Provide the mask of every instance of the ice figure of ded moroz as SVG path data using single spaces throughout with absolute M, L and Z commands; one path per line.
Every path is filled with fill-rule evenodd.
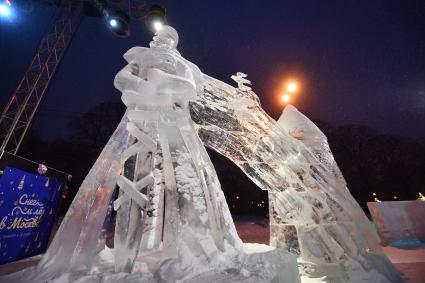
M 5 282 L 44 282 L 62 275 L 60 282 L 175 282 L 283 282 L 291 283 L 299 281 L 296 257 L 276 249 L 258 253 L 247 253 L 237 234 L 215 171 L 191 119 L 189 111 L 189 101 L 194 101 L 199 93 L 203 93 L 202 73 L 196 66 L 183 58 L 176 49 L 178 38 L 177 31 L 166 25 L 155 36 L 149 48 L 137 47 L 131 49 L 123 56 L 129 64 L 116 75 L 115 85 L 122 93 L 122 100 L 128 108 L 123 119 L 83 183 L 48 250 L 38 265 L 1 279 Z M 112 262 L 99 258 L 98 254 L 104 247 L 104 243 L 100 238 L 102 227 L 115 184 L 119 185 L 120 193 L 113 205 L 117 212 Z
M 380 249 L 379 240 L 363 211 L 348 191 L 345 181 L 334 160 L 325 136 L 310 120 L 290 106 L 286 108 L 278 122 L 269 117 L 262 109 L 257 96 L 247 85 L 249 82 L 243 72 L 231 77 L 239 84 L 236 88 L 208 76 L 203 75 L 204 92 L 196 101 L 190 103 L 191 116 L 197 125 L 200 137 L 205 145 L 227 157 L 240 167 L 261 189 L 267 190 L 269 194 L 270 226 L 270 244 L 287 250 L 301 256 L 302 260 L 311 263 L 310 273 L 314 276 L 326 276 L 332 282 L 367 282 L 375 280 L 383 282 L 403 282 L 396 270 Z M 335 278 L 328 274 L 329 269 L 339 269 Z

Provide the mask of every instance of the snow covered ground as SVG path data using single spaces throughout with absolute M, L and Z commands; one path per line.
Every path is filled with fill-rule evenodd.
M 236 216 L 234 219 L 238 234 L 245 243 L 245 252 L 248 254 L 262 252 L 269 252 L 274 249 L 267 245 L 269 236 L 268 219 L 257 216 Z M 403 273 L 406 282 L 411 283 L 421 283 L 425 282 L 425 247 L 412 250 L 404 250 L 392 247 L 383 247 L 384 251 L 399 271 Z M 302 283 L 310 283 L 329 282 L 329 277 L 321 276 L 321 274 L 326 274 L 331 277 L 338 277 L 340 270 L 332 266 L 323 267 L 315 272 L 315 278 L 308 278 L 305 271 L 310 271 L 315 268 L 307 263 L 300 262 L 299 267 L 300 274 L 302 278 Z M 0 266 L 0 275 L 9 273 L 33 265 L 39 261 L 40 255 L 32 258 L 13 263 L 8 265 Z M 103 261 L 103 267 L 111 266 L 112 262 L 112 254 L 110 249 L 105 249 L 97 260 Z M 66 282 L 66 276 L 57 281 L 58 282 Z M 94 274 L 101 270 L 92 270 Z M 347 268 L 356 268 L 354 265 Z
M 403 278 L 409 283 L 425 283 L 425 246 L 413 250 L 400 249 L 388 246 L 389 247 L 382 247 L 385 253 L 398 270 L 403 274 Z M 264 217 L 258 216 L 234 216 L 235 224 L 239 235 L 245 243 L 259 243 L 268 244 L 269 230 L 268 226 L 269 220 Z M 309 268 L 308 264 L 302 263 L 300 265 L 300 273 L 302 277 L 302 283 L 330 282 L 323 277 L 309 278 L 305 276 L 304 268 Z M 326 268 L 320 270 L 320 273 L 326 273 L 329 275 L 337 276 L 336 272 L 339 272 L 330 265 Z

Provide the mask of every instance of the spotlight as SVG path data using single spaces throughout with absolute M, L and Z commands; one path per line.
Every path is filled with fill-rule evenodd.
M 115 34 L 122 37 L 126 37 L 130 35 L 130 31 L 129 26 L 130 19 L 128 15 L 122 11 L 121 10 L 117 10 L 115 11 L 110 11 L 109 10 L 107 19 L 109 23 L 109 29 Z
M 163 26 L 167 24 L 166 17 L 166 10 L 163 6 L 157 5 L 152 5 L 149 9 L 149 10 L 145 18 L 145 24 L 147 25 L 148 29 L 155 33 L 159 31 Z
M 111 19 L 109 23 L 110 23 L 110 26 L 115 28 L 116 26 L 117 28 L 118 23 L 116 19 Z
M 161 28 L 162 30 L 163 24 L 163 23 L 159 21 L 155 21 L 153 24 L 153 28 L 154 28 L 156 32 L 160 30 Z
M 9 17 L 11 14 L 10 2 L 6 1 L 6 2 L 0 4 L 0 16 L 3 17 Z

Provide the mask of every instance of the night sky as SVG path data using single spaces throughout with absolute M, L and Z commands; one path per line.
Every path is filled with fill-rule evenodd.
M 323 120 L 335 125 L 351 123 L 364 124 L 386 133 L 416 138 L 425 137 L 425 1 L 389 1 L 318 1 L 157 1 L 167 8 L 168 22 L 176 28 L 180 36 L 179 49 L 184 57 L 198 65 L 203 72 L 226 82 L 232 83 L 229 76 L 240 71 L 248 74 L 265 110 L 274 118 L 278 118 L 283 107 L 279 100 L 279 91 L 283 82 L 290 78 L 298 80 L 301 85 L 301 92 L 292 103 L 310 118 Z M 108 101 L 119 101 L 120 94 L 113 86 L 113 77 L 126 64 L 121 55 L 132 46 L 147 46 L 151 36 L 142 22 L 131 22 L 132 36 L 125 39 L 114 36 L 107 28 L 106 22 L 102 19 L 85 17 L 73 41 L 47 94 L 33 127 L 47 138 L 66 137 L 69 131 L 66 126 L 70 119 L 100 103 Z M 13 19 L 0 21 L 0 104 L 4 104 L 12 93 L 32 57 L 40 39 L 47 27 L 54 8 L 36 4 L 32 7 L 17 7 Z

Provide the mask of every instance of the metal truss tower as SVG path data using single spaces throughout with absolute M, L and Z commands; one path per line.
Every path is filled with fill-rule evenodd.
M 58 8 L 51 24 L 47 32 L 41 41 L 32 60 L 23 77 L 4 109 L 0 117 L 0 151 L 7 151 L 16 155 L 42 100 L 45 95 L 63 57 L 74 35 L 77 30 L 83 16 L 84 3 L 89 1 L 77 0 L 68 0 L 56 1 L 52 0 L 44 2 L 56 5 Z M 144 16 L 146 1 L 139 0 L 116 0 L 114 1 L 108 1 L 108 6 L 121 9 L 127 13 L 131 18 L 139 20 Z

